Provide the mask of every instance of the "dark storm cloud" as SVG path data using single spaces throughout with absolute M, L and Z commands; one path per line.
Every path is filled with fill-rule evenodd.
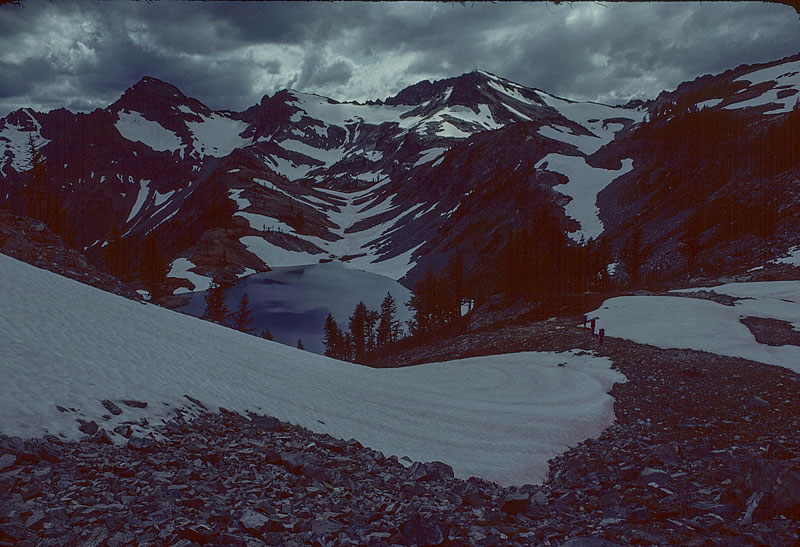
M 343 99 L 384 98 L 422 79 L 444 78 L 481 68 L 512 80 L 572 99 L 622 102 L 635 97 L 648 98 L 685 80 L 749 63 L 776 59 L 800 51 L 800 18 L 787 6 L 757 3 L 695 3 L 593 4 L 512 3 L 508 4 L 307 2 L 303 3 L 139 3 L 46 2 L 30 0 L 21 6 L 0 5 L 0 116 L 23 105 L 43 110 L 63 106 L 81 110 L 107 106 L 144 75 L 159 77 L 214 108 L 242 109 L 286 86 Z

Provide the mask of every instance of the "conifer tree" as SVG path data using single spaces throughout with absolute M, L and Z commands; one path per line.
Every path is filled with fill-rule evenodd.
M 39 219 L 45 219 L 46 215 L 46 210 L 47 193 L 44 186 L 47 175 L 47 160 L 36 140 L 33 133 L 29 133 L 26 145 L 28 156 L 26 173 L 28 173 L 32 179 L 26 189 L 28 205 L 28 216 Z
M 324 331 L 324 337 L 325 355 L 334 358 L 343 358 L 342 351 L 342 347 L 343 343 L 341 330 L 330 312 L 325 320 Z
M 107 243 L 102 250 L 106 269 L 109 273 L 119 277 L 124 273 L 124 258 L 122 250 L 121 237 L 120 229 L 115 223 L 112 227 L 107 239 Z
M 261 337 L 265 339 L 270 341 L 274 340 L 274 338 L 271 332 L 268 328 L 265 328 L 261 333 Z
M 349 320 L 349 329 L 352 341 L 354 358 L 357 362 L 362 358 L 368 348 L 369 333 L 368 324 L 370 320 L 368 310 L 363 301 L 357 304 L 355 309 Z
M 215 276 L 205 296 L 206 309 L 203 318 L 223 325 L 228 315 L 228 311 L 224 301 L 224 288 L 218 277 Z
M 304 350 L 304 346 L 301 338 L 298 338 L 297 345 L 297 349 Z
M 168 271 L 168 265 L 159 250 L 157 241 L 152 233 L 144 239 L 144 248 L 142 264 L 142 277 L 153 301 L 161 298 L 164 294 L 164 284 Z
M 382 303 L 380 308 L 376 339 L 378 349 L 384 349 L 395 342 L 399 337 L 400 326 L 395 317 L 397 310 L 396 299 L 388 292 Z
M 233 312 L 232 317 L 234 325 L 234 328 L 242 332 L 248 333 L 254 330 L 249 326 L 252 319 L 252 310 L 249 305 L 249 298 L 247 293 L 245 291 L 241 298 L 237 309 Z
M 376 328 L 379 318 L 379 314 L 377 311 L 368 309 L 365 319 L 365 352 L 370 352 L 375 350 L 377 342 L 376 341 Z

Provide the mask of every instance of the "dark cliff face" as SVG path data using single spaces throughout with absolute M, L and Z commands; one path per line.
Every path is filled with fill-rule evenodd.
M 0 122 L 0 205 L 19 214 L 31 214 L 61 228 L 65 241 L 84 252 L 95 265 L 135 279 L 141 274 L 144 239 L 152 237 L 168 265 L 183 257 L 196 275 L 232 277 L 277 266 L 344 258 L 356 267 L 393 276 L 411 285 L 430 268 L 437 272 L 457 259 L 470 277 L 490 275 L 513 234 L 526 233 L 527 242 L 566 253 L 589 242 L 603 246 L 606 263 L 622 275 L 631 259 L 631 234 L 636 234 L 636 259 L 642 275 L 674 278 L 703 269 L 737 270 L 770 260 L 797 242 L 798 198 L 798 111 L 789 104 L 798 92 L 796 57 L 754 67 L 743 67 L 686 83 L 648 103 L 634 103 L 621 107 L 573 102 L 478 71 L 436 82 L 421 82 L 382 102 L 344 103 L 292 90 L 281 91 L 240 113 L 214 111 L 167 83 L 145 76 L 108 108 L 88 113 L 15 111 Z M 29 173 L 26 140 L 32 134 L 47 162 L 45 177 Z M 169 288 L 194 287 L 188 276 L 175 273 Z

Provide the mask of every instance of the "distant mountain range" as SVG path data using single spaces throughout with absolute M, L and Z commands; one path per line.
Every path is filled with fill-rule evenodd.
M 572 101 L 480 71 L 435 82 L 422 81 L 383 101 L 343 102 L 294 90 L 281 91 L 242 112 L 212 110 L 170 84 L 144 77 L 107 108 L 80 115 L 61 109 L 43 113 L 21 108 L 0 120 L 0 207 L 46 220 L 95 265 L 134 280 L 143 279 L 146 238 L 168 266 L 167 293 L 205 290 L 215 275 L 232 279 L 274 268 L 339 260 L 369 272 L 386 275 L 411 287 L 429 268 L 439 271 L 458 258 L 467 276 L 477 281 L 490 274 L 521 229 L 566 248 L 589 244 L 598 252 L 604 273 L 620 279 L 634 275 L 667 279 L 704 271 L 731 271 L 756 266 L 783 254 L 800 241 L 800 136 L 800 60 L 799 56 L 695 79 L 650 101 L 617 106 Z M 30 138 L 46 159 L 46 176 L 34 177 L 26 171 Z

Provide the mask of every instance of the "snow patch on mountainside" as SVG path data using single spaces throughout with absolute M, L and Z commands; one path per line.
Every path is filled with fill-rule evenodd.
M 136 200 L 133 205 L 128 217 L 125 223 L 128 223 L 137 215 L 149 194 L 149 180 L 141 180 L 138 194 Z
M 376 259 L 374 254 L 363 257 L 359 257 L 350 261 L 350 265 L 369 272 L 388 277 L 395 280 L 399 280 L 409 272 L 416 264 L 411 256 L 428 241 L 425 241 L 412 248 L 391 258 L 383 259 Z
M 202 291 L 208 289 L 212 281 L 209 277 L 203 276 L 191 271 L 196 265 L 187 259 L 182 257 L 173 261 L 168 272 L 166 277 L 168 277 L 188 280 L 194 287 L 194 291 Z M 173 294 L 180 294 L 192 291 L 184 287 L 180 287 L 175 290 Z
M 318 262 L 320 257 L 325 257 L 321 254 L 313 255 L 307 252 L 299 251 L 291 251 L 270 242 L 259 236 L 245 236 L 238 239 L 247 249 L 251 253 L 257 257 L 269 267 L 279 267 L 305 265 L 311 263 Z
M 787 368 L 800 373 L 800 346 L 787 345 L 773 346 L 759 343 L 740 319 L 747 316 L 776 319 L 792 323 L 796 329 L 800 328 L 800 281 L 775 281 L 777 282 L 736 283 L 713 287 L 682 289 L 674 293 L 708 290 L 740 298 L 732 307 L 708 300 L 675 296 L 624 296 L 605 301 L 601 307 L 587 315 L 597 318 L 597 327 L 605 329 L 607 335 L 664 348 L 689 348 L 727 356 L 740 357 Z
M 797 93 L 781 98 L 777 96 L 782 90 L 791 89 L 800 91 L 800 61 L 793 61 L 751 72 L 739 77 L 734 81 L 747 81 L 753 86 L 767 82 L 774 82 L 775 84 L 772 88 L 758 96 L 748 100 L 728 105 L 724 109 L 733 109 L 762 106 L 769 104 L 773 105 L 764 112 L 770 114 L 786 113 L 792 110 L 800 97 Z
M 342 148 L 328 149 L 321 149 L 313 147 L 303 142 L 292 139 L 286 139 L 278 143 L 283 149 L 299 153 L 316 160 L 323 164 L 323 166 L 328 167 L 341 160 L 344 155 L 344 151 Z
M 193 149 L 202 156 L 224 157 L 234 150 L 250 144 L 252 140 L 240 136 L 248 127 L 247 123 L 239 120 L 235 120 L 212 112 L 211 116 L 198 115 L 204 120 L 200 122 L 186 122 L 187 126 L 192 133 Z
M 573 145 L 581 152 L 587 155 L 593 154 L 601 147 L 609 142 L 609 139 L 603 139 L 594 135 L 581 135 L 573 134 L 569 129 L 559 125 L 543 126 L 539 128 L 537 132 L 541 135 L 547 138 Z
M 238 211 L 241 211 L 251 206 L 251 202 L 247 199 L 241 197 L 241 193 L 245 190 L 241 189 L 229 189 L 229 197 L 237 203 Z
M 503 94 L 524 104 L 531 105 L 535 104 L 531 100 L 522 95 L 519 90 L 507 85 L 493 76 L 490 76 L 494 81 L 487 82 L 490 87 Z
M 778 258 L 772 261 L 773 263 L 786 264 L 797 266 L 800 266 L 800 246 L 796 246 L 788 249 L 788 256 Z
M 294 162 L 283 158 L 270 155 L 264 158 L 265 160 L 265 165 L 274 172 L 287 178 L 288 180 L 293 181 L 306 177 L 308 173 L 314 166 L 298 164 Z
M 611 360 L 584 352 L 508 354 L 396 369 L 373 369 L 331 359 L 271 342 L 156 306 L 130 301 L 0 255 L 0 294 L 4 295 L 4 313 L 0 315 L 0 353 L 3 357 L 4 396 L 0 400 L 0 432 L 32 438 L 46 433 L 80 439 L 76 418 L 98 420 L 117 442 L 123 441 L 111 430 L 122 421 L 146 418 L 152 425 L 175 416 L 175 409 L 187 405 L 185 394 L 198 399 L 215 412 L 220 406 L 241 413 L 252 410 L 344 439 L 352 438 L 387 455 L 406 456 L 422 461 L 441 460 L 451 465 L 459 477 L 479 476 L 506 485 L 538 482 L 545 478 L 549 459 L 589 437 L 595 437 L 613 422 L 613 399 L 607 394 L 613 383 L 625 380 L 619 373 L 610 369 Z M 123 414 L 106 419 L 102 400 L 134 399 L 148 402 L 146 409 L 124 408 Z M 74 412 L 60 412 L 56 406 L 78 409 Z
M 563 174 L 569 179 L 567 183 L 554 187 L 557 191 L 572 198 L 564 207 L 565 213 L 580 223 L 581 228 L 568 234 L 574 241 L 587 240 L 591 238 L 597 238 L 604 230 L 603 224 L 599 217 L 599 209 L 596 204 L 597 194 L 617 178 L 632 170 L 634 162 L 630 159 L 622 160 L 622 168 L 618 170 L 610 170 L 592 167 L 586 163 L 585 158 L 578 156 L 564 156 L 559 154 L 551 153 L 540 160 L 536 165 L 537 170 L 545 165 L 547 170 Z
M 422 151 L 421 156 L 415 163 L 413 167 L 417 167 L 424 164 L 432 161 L 436 159 L 449 149 L 448 148 L 437 147 Z
M 140 142 L 156 151 L 169 151 L 174 152 L 185 146 L 178 135 L 167 129 L 157 122 L 146 119 L 141 113 L 123 110 L 118 113 L 118 120 L 114 125 L 121 135 L 126 139 L 132 142 Z
M 239 211 L 233 215 L 245 218 L 248 222 L 251 228 L 256 230 L 271 231 L 279 231 L 287 233 L 294 233 L 294 229 L 290 226 L 279 220 L 262 214 L 243 212 Z
M 31 113 L 30 109 L 22 110 L 33 123 L 35 130 L 26 130 L 21 127 L 13 125 L 6 121 L 4 126 L 0 132 L 0 168 L 3 168 L 10 163 L 7 159 L 9 152 L 11 155 L 10 164 L 16 171 L 21 172 L 28 167 L 27 163 L 29 160 L 28 147 L 28 143 L 30 135 L 34 135 L 34 141 L 38 147 L 42 147 L 51 141 L 42 137 L 40 133 L 41 127 L 39 123 Z
M 403 106 L 373 105 L 360 105 L 349 103 L 332 102 L 326 98 L 319 96 L 290 90 L 294 99 L 292 103 L 313 119 L 320 120 L 327 124 L 341 127 L 360 122 L 377 125 L 387 122 L 399 122 L 401 115 L 409 111 L 413 107 Z

